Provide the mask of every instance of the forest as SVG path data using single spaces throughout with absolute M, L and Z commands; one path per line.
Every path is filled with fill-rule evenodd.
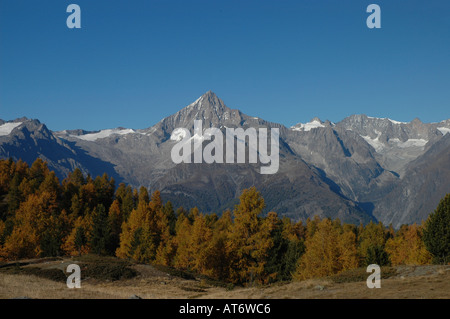
M 448 263 L 450 259 L 450 193 L 443 198 L 434 212 L 422 224 L 404 225 L 395 230 L 391 225 L 371 222 L 365 225 L 344 224 L 339 220 L 315 217 L 304 222 L 278 216 L 276 212 L 263 213 L 265 207 L 264 199 L 254 187 L 243 190 L 236 206 L 219 214 L 200 211 L 196 208 L 173 207 L 170 201 L 164 203 L 158 190 L 150 194 L 144 186 L 136 189 L 123 183 L 116 185 L 115 180 L 107 175 L 92 177 L 76 169 L 60 181 L 43 160 L 38 158 L 31 166 L 20 160 L 0 160 L 0 262 L 24 259 L 57 256 L 78 256 L 86 254 L 107 255 L 146 264 L 161 265 L 181 270 L 187 270 L 225 282 L 242 285 L 253 283 L 267 284 L 279 281 L 300 280 L 327 276 L 371 264 L 386 265 L 421 265 L 435 263 Z

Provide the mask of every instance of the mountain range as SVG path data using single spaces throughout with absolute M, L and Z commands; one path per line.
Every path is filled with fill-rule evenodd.
M 188 208 L 196 206 L 205 213 L 218 212 L 234 207 L 243 189 L 255 185 L 265 199 L 266 212 L 273 211 L 296 220 L 304 220 L 314 215 L 339 219 L 349 223 L 366 223 L 372 220 L 396 227 L 424 220 L 435 208 L 442 197 L 450 191 L 450 133 L 450 119 L 437 123 L 423 123 L 417 118 L 408 123 L 362 115 L 352 115 L 337 123 L 314 118 L 308 123 L 302 123 L 289 127 L 247 115 L 236 109 L 230 108 L 210 90 L 178 112 L 145 129 L 114 128 L 96 131 L 74 130 L 52 131 L 37 119 L 20 118 L 10 121 L 0 120 L 0 158 L 22 159 L 30 164 L 40 156 L 61 179 L 76 167 L 93 176 L 105 173 L 115 178 L 117 183 L 124 182 L 134 187 L 145 186 L 151 191 L 160 190 L 163 200 L 170 200 L 175 207 L 181 206 Z M 194 135 L 194 120 L 202 120 L 203 129 L 215 127 L 223 131 L 227 128 L 279 128 L 280 160 L 278 173 L 270 175 L 260 174 L 260 165 L 249 163 L 238 164 L 172 163 L 171 150 L 176 142 L 171 136 L 176 128 L 186 128 Z

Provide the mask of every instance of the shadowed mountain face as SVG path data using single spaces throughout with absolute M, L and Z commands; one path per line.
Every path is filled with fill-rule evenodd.
M 274 211 L 281 215 L 303 220 L 314 215 L 341 219 L 346 222 L 359 223 L 375 219 L 398 226 L 402 223 L 411 223 L 425 218 L 437 204 L 438 199 L 450 191 L 449 156 L 450 120 L 426 125 L 417 119 L 409 123 L 402 123 L 387 119 L 370 118 L 364 115 L 353 115 L 336 124 L 315 118 L 309 123 L 296 125 L 290 128 L 246 115 L 237 110 L 228 108 L 213 92 L 207 92 L 191 104 L 149 128 L 137 130 L 121 128 L 91 132 L 81 130 L 52 132 L 37 120 L 19 119 L 12 122 L 0 121 L 0 157 L 21 158 L 31 164 L 38 156 L 48 161 L 50 167 L 62 177 L 78 166 L 83 172 L 95 175 L 106 173 L 135 187 L 146 186 L 151 191 L 160 190 L 164 200 L 170 200 L 176 206 L 190 207 L 197 206 L 203 211 L 220 213 L 227 208 L 232 209 L 243 189 L 255 186 L 261 191 L 266 203 L 266 211 Z M 260 174 L 261 163 L 248 163 L 249 144 L 246 139 L 246 163 L 176 164 L 171 160 L 171 150 L 178 141 L 172 134 L 179 128 L 186 128 L 194 139 L 194 120 L 201 120 L 203 130 L 213 127 L 219 129 L 225 134 L 227 128 L 258 128 L 279 129 L 279 169 L 276 174 L 268 175 Z
M 411 224 L 426 219 L 429 213 L 434 211 L 442 198 L 445 194 L 450 193 L 450 133 L 442 138 L 431 146 L 425 153 L 407 165 L 403 179 L 395 184 L 392 190 L 383 198 L 376 201 L 376 209 L 373 214 L 387 222 L 391 222 L 397 225 L 406 224 Z
M 50 169 L 55 171 L 57 175 L 60 179 L 66 177 L 68 173 L 78 167 L 85 174 L 89 173 L 94 176 L 101 175 L 105 172 L 118 181 L 123 180 L 115 171 L 113 165 L 98 158 L 90 156 L 85 150 L 76 146 L 74 142 L 67 141 L 59 138 L 44 125 L 37 120 L 30 120 L 26 118 L 21 118 L 9 123 L 13 125 L 2 131 L 2 125 L 4 129 L 6 124 L 0 125 L 0 158 L 11 158 L 15 160 L 21 159 L 30 165 L 39 157 L 46 161 Z

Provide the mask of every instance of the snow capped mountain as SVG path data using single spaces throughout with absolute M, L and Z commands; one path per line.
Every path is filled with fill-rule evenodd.
M 321 128 L 325 127 L 322 123 L 320 119 L 316 117 L 309 122 L 304 124 L 303 123 L 299 123 L 291 127 L 292 130 L 295 131 L 309 131 L 312 129 L 317 128 Z
M 426 152 L 429 147 L 442 137 L 442 128 L 438 130 L 438 126 L 442 125 L 444 132 L 447 125 L 445 121 L 440 123 L 423 123 L 417 118 L 408 123 L 395 121 L 387 118 L 378 118 L 370 117 L 363 115 L 351 115 L 335 125 L 354 132 L 358 134 L 370 145 L 374 148 L 375 152 L 379 154 L 379 160 L 386 169 L 396 172 L 401 175 L 404 174 L 407 164 Z
M 450 145 L 450 119 L 437 123 L 423 123 L 418 118 L 410 122 L 401 122 L 386 118 L 370 117 L 362 114 L 350 116 L 337 123 L 313 118 L 309 123 L 300 123 L 289 128 L 230 108 L 213 92 L 209 91 L 190 104 L 152 126 L 142 129 L 118 128 L 95 131 L 71 130 L 53 132 L 37 120 L 23 118 L 6 122 L 0 119 L 0 158 L 22 159 L 31 164 L 38 156 L 46 160 L 61 179 L 76 167 L 95 176 L 106 172 L 118 182 L 123 181 L 135 187 L 146 186 L 151 191 L 160 190 L 164 200 L 171 200 L 174 206 L 198 207 L 205 212 L 220 212 L 224 209 L 233 207 L 242 190 L 254 185 L 261 191 L 268 209 L 295 219 L 305 219 L 315 214 L 340 219 L 347 222 L 364 223 L 374 219 L 395 224 L 420 222 L 434 209 L 438 201 L 450 188 L 450 158 L 448 154 Z M 203 129 L 214 127 L 224 130 L 228 128 L 278 128 L 280 133 L 280 167 L 277 174 L 262 177 L 256 164 L 174 164 L 170 155 L 173 145 L 184 138 L 189 130 L 192 140 L 200 137 L 194 133 L 194 120 L 201 120 Z

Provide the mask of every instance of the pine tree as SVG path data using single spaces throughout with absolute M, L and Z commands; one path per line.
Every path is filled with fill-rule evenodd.
M 9 187 L 9 185 L 11 181 L 11 177 L 13 176 L 12 172 L 14 171 L 14 162 L 11 158 L 8 160 L 0 159 L 0 196 L 8 193 Z
M 167 201 L 164 207 L 164 213 L 166 216 L 168 220 L 170 235 L 173 236 L 175 235 L 175 226 L 177 218 L 177 217 L 175 213 L 171 202 L 169 201 Z
M 98 204 L 102 204 L 105 208 L 109 208 L 111 205 L 113 201 L 115 186 L 115 181 L 112 177 L 110 180 L 108 176 L 105 172 L 101 177 L 97 176 L 94 181 L 95 192 L 96 198 L 96 203 Z
M 269 282 L 272 282 L 280 280 L 287 280 L 290 274 L 288 273 L 286 277 L 286 271 L 285 257 L 289 244 L 289 240 L 283 236 L 283 226 L 282 222 L 278 218 L 277 214 L 270 211 L 264 222 L 267 223 L 270 230 L 270 236 L 273 242 L 273 246 L 268 250 L 268 254 L 267 261 L 265 265 L 265 272 Z
M 75 228 L 75 232 L 74 245 L 77 250 L 78 250 L 78 253 L 79 257 L 82 253 L 83 249 L 87 243 L 87 240 L 83 226 L 80 226 Z
M 136 208 L 136 205 L 133 194 L 133 190 L 131 186 L 127 186 L 123 183 L 120 183 L 120 184 L 116 192 L 116 199 L 118 200 L 120 204 L 120 208 L 123 215 L 123 219 L 126 221 L 130 215 L 132 210 Z
M 89 239 L 91 231 L 92 226 L 92 222 L 90 216 L 86 215 L 77 217 L 73 222 L 73 226 L 71 230 L 69 235 L 64 240 L 62 248 L 67 255 L 74 256 L 90 253 L 90 248 Z
M 436 209 L 428 218 L 425 224 L 423 235 L 423 239 L 427 249 L 433 256 L 433 263 L 441 263 L 445 264 L 450 262 L 450 192 L 440 201 Z
M 99 204 L 95 209 L 93 213 L 92 220 L 92 230 L 91 234 L 90 241 L 91 248 L 93 252 L 100 255 L 104 255 L 108 254 L 108 246 L 110 239 L 110 226 L 108 220 L 108 216 L 104 207 L 103 204 Z
M 388 236 L 389 231 L 385 229 L 385 228 L 381 222 L 377 224 L 371 221 L 364 227 L 361 226 L 358 231 L 358 240 L 359 244 L 358 251 L 361 259 L 361 263 L 365 265 L 376 264 L 380 266 L 388 265 L 390 263 L 389 260 L 388 255 L 385 250 L 385 246 L 386 240 Z
M 81 186 L 85 184 L 85 180 L 84 176 L 82 172 L 79 168 L 76 168 L 74 171 L 68 174 L 68 178 L 67 179 L 76 186 Z
M 19 188 L 21 181 L 19 173 L 15 173 L 10 183 L 7 197 L 8 207 L 8 216 L 13 216 L 19 207 L 22 200 L 22 194 Z
M 173 223 L 173 230 L 171 230 L 171 221 L 175 218 L 172 206 L 169 201 L 169 205 L 162 206 L 158 207 L 155 215 L 156 221 L 156 228 L 154 231 L 154 238 L 155 246 L 157 249 L 155 258 L 155 262 L 166 266 L 171 265 L 173 257 L 175 253 L 175 249 L 173 239 L 173 235 L 175 232 L 175 223 Z M 160 195 L 158 191 L 158 199 Z M 151 204 L 150 207 L 154 207 Z
M 116 198 L 109 209 L 108 217 L 108 221 L 110 229 L 110 238 L 107 249 L 109 254 L 113 254 L 120 245 L 120 234 L 122 229 L 123 217 L 120 207 L 119 201 Z
M 83 206 L 81 201 L 79 198 L 78 194 L 74 194 L 72 198 L 71 199 L 71 203 L 70 210 L 71 214 L 75 217 L 78 217 L 82 215 L 83 211 Z
M 379 245 L 375 245 L 373 246 L 369 246 L 366 251 L 365 260 L 364 259 L 366 267 L 367 266 L 373 264 L 375 264 L 381 266 L 390 265 L 389 255 L 388 254 L 385 250 L 383 246 Z
M 47 163 L 40 158 L 37 158 L 30 168 L 28 172 L 28 177 L 29 183 L 31 186 L 32 192 L 38 190 L 41 184 L 45 179 L 46 177 L 50 172 L 48 168 Z

